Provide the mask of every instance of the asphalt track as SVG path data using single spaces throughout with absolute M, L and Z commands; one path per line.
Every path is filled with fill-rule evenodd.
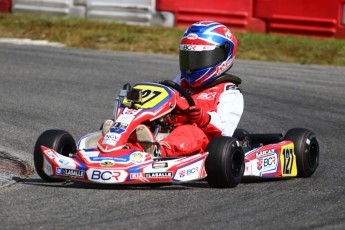
M 345 134 L 345 68 L 237 60 L 233 69 L 243 80 L 242 88 L 245 99 L 245 111 L 239 126 L 254 132 L 286 132 L 289 128 L 298 127 L 312 128 L 318 135 L 321 148 L 320 166 L 311 178 L 251 183 L 243 183 L 233 189 L 212 189 L 204 182 L 199 182 L 156 188 L 144 187 L 104 186 L 80 183 L 49 183 L 42 180 L 34 173 L 28 178 L 0 189 L 0 229 L 190 229 L 345 229 L 345 176 L 344 172 L 345 158 L 344 146 Z M 125 82 L 154 81 L 173 78 L 178 72 L 177 57 L 172 56 L 59 48 L 20 46 L 0 44 L 0 150 L 9 152 L 32 165 L 32 151 L 37 138 L 45 129 L 58 128 L 68 130 L 77 139 L 87 133 L 98 129 L 103 120 L 112 116 L 113 100 L 119 89 Z

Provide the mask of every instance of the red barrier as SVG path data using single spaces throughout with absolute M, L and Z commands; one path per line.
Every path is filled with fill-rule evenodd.
M 168 11 L 175 14 L 175 26 L 182 27 L 189 27 L 192 23 L 203 20 L 210 20 L 218 22 L 228 26 L 232 29 L 247 31 L 247 30 L 259 32 L 265 32 L 266 29 L 265 24 L 262 20 L 258 19 L 252 17 L 253 7 L 253 0 L 212 0 L 214 1 L 206 0 L 156 0 L 156 7 L 157 11 Z
M 187 27 L 196 21 L 205 20 L 211 20 L 219 22 L 228 26 L 232 29 L 246 31 L 276 33 L 317 36 L 322 37 L 326 37 L 345 38 L 345 0 L 239 0 L 179 0 L 156 0 L 156 5 L 157 11 L 166 11 L 174 13 L 175 17 L 175 26 L 182 27 Z
M 11 0 L 0 0 L 0 12 L 4 12 L 7 13 L 11 12 Z
M 267 21 L 267 32 L 291 34 L 304 35 L 308 35 L 324 37 L 328 37 L 345 38 L 345 0 L 265 0 L 254 0 L 254 11 L 253 16 L 261 19 Z

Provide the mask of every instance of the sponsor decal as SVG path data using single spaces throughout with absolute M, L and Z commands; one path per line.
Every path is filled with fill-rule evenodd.
M 161 168 L 165 168 L 168 167 L 168 163 L 166 162 L 157 162 L 152 164 L 152 168 L 157 169 Z
M 107 133 L 104 138 L 105 140 L 109 140 L 116 141 L 120 139 L 121 135 L 119 135 L 115 133 Z
M 87 171 L 87 175 L 89 179 L 89 180 L 99 182 L 110 183 L 114 183 L 123 182 L 126 180 L 128 173 L 123 170 L 98 170 L 90 169 Z
M 196 46 L 195 45 L 191 45 L 187 44 L 189 45 L 183 45 L 182 50 L 187 51 L 192 51 L 196 50 Z
M 130 173 L 130 179 L 143 179 L 144 177 L 143 173 Z
M 116 121 L 116 122 L 120 123 L 124 123 L 128 124 L 134 119 L 134 115 L 131 115 L 121 114 Z
M 232 84 L 226 84 L 225 87 L 225 91 L 230 90 L 238 90 L 239 89 L 236 85 Z
M 130 161 L 132 161 L 134 163 L 141 163 L 145 161 L 145 157 L 143 153 L 141 152 L 135 152 L 131 154 L 130 157 Z
M 212 92 L 210 93 L 201 93 L 197 98 L 197 99 L 206 100 L 215 100 L 215 98 L 217 94 L 217 92 Z
M 105 161 L 101 161 L 100 164 L 102 166 L 112 166 L 116 163 L 114 161 L 110 160 L 103 160 Z
M 173 173 L 171 172 L 153 172 L 151 173 L 146 173 L 144 174 L 145 178 L 171 178 Z
M 198 24 L 203 25 L 207 25 L 212 24 L 215 22 L 211 21 L 202 21 Z
M 261 159 L 263 163 L 263 168 L 266 169 L 275 168 L 277 164 L 277 156 L 275 155 L 271 155 L 273 156 L 265 157 Z
M 262 158 L 263 157 L 272 155 L 276 153 L 275 149 L 271 149 L 267 150 L 264 150 L 256 153 L 256 157 L 258 158 Z
M 84 157 L 97 156 L 99 155 L 99 152 L 97 151 L 88 151 L 82 150 L 81 152 Z
M 229 39 L 233 39 L 231 38 L 232 34 L 231 31 L 227 28 L 224 28 L 225 34 L 225 36 Z
M 117 142 L 109 139 L 104 139 L 102 143 L 103 144 L 114 146 L 115 146 Z
M 192 175 L 199 172 L 199 168 L 197 167 L 193 167 L 195 168 L 191 168 L 186 170 L 181 170 L 179 173 L 180 177 L 183 178 L 181 177 Z
M 278 170 L 279 160 L 277 151 L 274 149 L 267 149 L 269 150 L 264 150 L 256 153 L 257 157 L 256 161 L 258 173 L 262 176 L 265 174 L 268 174 L 277 173 Z
M 56 158 L 55 157 L 55 154 L 52 152 L 54 151 L 48 150 L 43 151 L 52 159 Z
M 115 146 L 117 141 L 120 139 L 121 135 L 120 135 L 116 133 L 107 133 L 104 137 L 102 144 Z
M 123 162 L 127 162 L 128 160 L 127 158 L 113 157 L 107 157 L 98 156 L 94 157 L 89 157 L 90 161 L 97 161 L 95 162 L 107 160 L 108 161 Z
M 185 44 L 181 44 L 179 47 L 180 50 L 189 51 L 199 51 L 214 50 L 216 46 L 214 45 L 201 45 Z
M 65 159 L 59 159 L 59 162 L 64 165 L 70 164 L 69 163 L 69 161 Z
M 114 133 L 107 133 L 105 136 L 103 141 L 102 144 L 106 144 L 110 145 L 115 146 L 118 140 L 120 139 L 121 135 Z
M 187 39 L 192 40 L 198 39 L 198 35 L 194 33 L 189 34 L 187 35 Z
M 262 168 L 262 160 L 258 160 L 257 163 L 257 169 L 260 171 Z
M 216 74 L 218 75 L 220 74 L 230 67 L 233 61 L 233 58 L 232 60 L 223 62 L 221 65 L 217 66 L 216 70 Z
M 128 108 L 126 107 L 123 112 L 123 114 L 128 115 L 134 115 L 138 114 L 141 110 L 142 109 L 136 109 Z
M 56 174 L 59 175 L 75 177 L 84 178 L 85 174 L 85 171 L 81 170 L 70 169 L 62 168 L 57 168 L 56 170 Z
M 258 159 L 257 164 L 257 169 L 260 171 L 268 171 L 272 170 L 276 171 L 278 163 L 277 154 L 273 153 L 273 155 L 267 155 L 264 157 Z
M 199 178 L 203 167 L 204 167 L 203 164 L 204 160 L 203 159 L 181 168 L 177 170 L 175 176 L 174 175 L 174 180 L 181 181 L 185 181 L 198 179 Z
M 43 168 L 44 172 L 48 175 L 50 176 L 53 175 L 53 171 L 52 166 L 50 162 L 48 162 L 48 161 L 44 156 Z

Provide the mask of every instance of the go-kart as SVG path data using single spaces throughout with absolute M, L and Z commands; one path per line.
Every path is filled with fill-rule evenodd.
M 77 144 L 72 136 L 67 131 L 54 129 L 45 131 L 39 136 L 34 149 L 34 165 L 39 176 L 46 181 L 59 182 L 67 180 L 109 184 L 179 183 L 205 179 L 210 186 L 220 188 L 234 187 L 242 181 L 243 177 L 262 178 L 309 177 L 314 173 L 318 165 L 319 157 L 319 145 L 315 134 L 312 130 L 300 128 L 291 129 L 285 135 L 279 134 L 252 134 L 243 129 L 237 129 L 232 137 L 226 136 L 213 137 L 205 151 L 190 156 L 174 157 L 161 157 L 159 152 L 151 153 L 131 148 L 130 143 L 136 142 L 140 144 L 158 146 L 158 142 L 150 140 L 140 140 L 135 137 L 135 131 L 138 126 L 143 124 L 150 128 L 156 139 L 166 136 L 174 128 L 173 119 L 178 97 L 184 96 L 190 106 L 195 105 L 193 99 L 187 91 L 179 85 L 171 81 L 163 81 L 159 83 L 139 83 L 133 86 L 126 84 L 120 92 L 116 99 L 114 109 L 114 123 L 108 132 L 102 134 L 101 130 L 88 134 L 80 139 Z

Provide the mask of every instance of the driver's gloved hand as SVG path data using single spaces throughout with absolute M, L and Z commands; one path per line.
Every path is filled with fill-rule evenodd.
M 190 107 L 186 110 L 184 112 L 190 122 L 195 124 L 200 127 L 204 127 L 208 125 L 210 121 L 210 115 L 206 112 L 204 112 L 200 106 L 196 105 L 191 107 Z

